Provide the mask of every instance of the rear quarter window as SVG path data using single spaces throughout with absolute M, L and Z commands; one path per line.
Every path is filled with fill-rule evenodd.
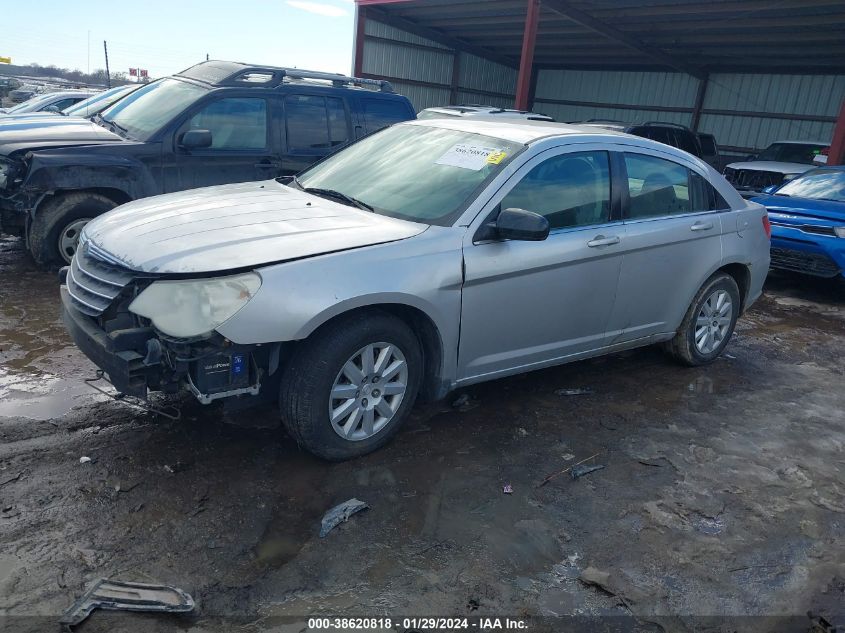
M 362 106 L 365 124 L 369 134 L 387 126 L 413 118 L 413 116 L 407 104 L 403 101 L 387 99 L 382 99 L 364 98 Z

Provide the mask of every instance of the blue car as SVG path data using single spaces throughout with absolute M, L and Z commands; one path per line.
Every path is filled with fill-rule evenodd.
M 767 189 L 765 195 L 757 197 L 753 200 L 767 207 L 772 231 L 771 240 L 771 267 L 826 278 L 842 277 L 845 273 L 845 166 L 833 166 L 813 169 L 779 187 Z

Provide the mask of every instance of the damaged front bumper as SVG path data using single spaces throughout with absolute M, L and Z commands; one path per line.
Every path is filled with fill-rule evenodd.
M 162 339 L 152 327 L 136 327 L 106 332 L 95 319 L 75 309 L 66 285 L 61 285 L 62 319 L 75 344 L 93 362 L 107 374 L 109 380 L 120 393 L 145 399 L 150 391 L 173 393 L 186 388 L 204 405 L 217 400 L 239 401 L 241 406 L 260 403 L 267 398 L 254 398 L 273 394 L 268 384 L 262 390 L 262 379 L 273 375 L 278 366 L 279 346 L 238 346 L 222 339 L 218 341 L 205 341 L 200 344 L 179 344 Z

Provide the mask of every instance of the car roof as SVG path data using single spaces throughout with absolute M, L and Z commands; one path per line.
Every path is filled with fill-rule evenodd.
M 417 125 L 427 127 L 435 127 L 480 134 L 503 139 L 508 141 L 527 144 L 540 139 L 552 137 L 565 137 L 571 135 L 588 135 L 597 137 L 620 138 L 635 138 L 646 141 L 648 140 L 595 126 L 578 125 L 522 119 L 498 119 L 475 117 L 457 117 L 452 119 L 443 118 L 415 120 L 402 123 L 404 125 Z
M 830 145 L 830 141 L 817 141 L 795 140 L 776 140 L 768 145 L 781 144 L 786 144 L 809 145 Z

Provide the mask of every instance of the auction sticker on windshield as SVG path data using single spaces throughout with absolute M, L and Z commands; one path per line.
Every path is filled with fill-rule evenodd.
M 461 143 L 455 145 L 451 148 L 434 163 L 438 165 L 452 166 L 477 171 L 489 164 L 498 164 L 505 158 L 506 154 L 502 149 Z

